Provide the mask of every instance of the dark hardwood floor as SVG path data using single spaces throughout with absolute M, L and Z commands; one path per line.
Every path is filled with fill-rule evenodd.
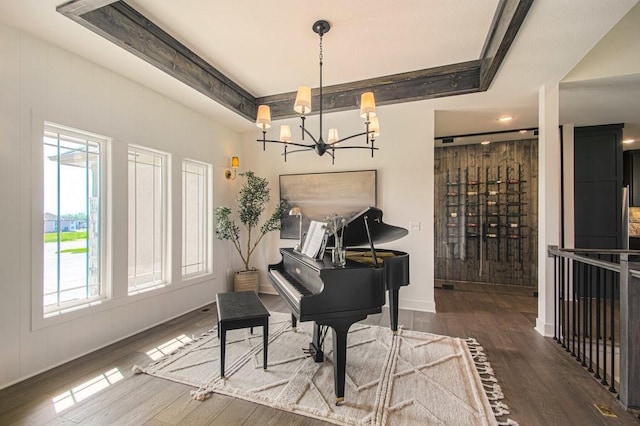
M 207 308 L 193 312 L 0 391 L 0 425 L 24 424 L 35 425 L 96 425 L 100 424 L 197 425 L 201 424 L 238 425 L 319 425 L 323 422 L 225 396 L 215 395 L 203 402 L 193 400 L 189 395 L 190 387 L 145 375 L 131 375 L 132 366 L 149 364 L 152 355 L 168 352 L 182 341 L 198 336 L 216 325 L 216 308 L 212 305 Z M 497 292 L 457 291 L 436 289 L 437 314 L 401 310 L 399 321 L 405 328 L 460 337 L 475 337 L 483 346 L 505 395 L 505 401 L 511 409 L 511 418 L 523 425 L 603 425 L 614 424 L 639 425 L 637 414 L 626 413 L 613 396 L 561 349 L 552 339 L 541 337 L 534 329 L 538 299 L 529 296 Z M 278 296 L 261 295 L 265 305 L 272 311 L 288 312 Z M 381 314 L 368 317 L 366 323 L 388 326 L 388 310 Z M 602 416 L 595 405 L 605 406 L 618 417 Z

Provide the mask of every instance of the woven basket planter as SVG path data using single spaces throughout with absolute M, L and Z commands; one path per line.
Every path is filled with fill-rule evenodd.
M 239 271 L 234 274 L 234 291 L 253 291 L 258 294 L 259 284 L 259 274 L 257 270 L 249 270 L 247 271 Z

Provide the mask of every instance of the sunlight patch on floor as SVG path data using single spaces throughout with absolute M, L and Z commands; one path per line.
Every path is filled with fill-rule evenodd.
M 117 382 L 124 378 L 118 368 L 114 368 L 106 372 L 58 395 L 52 399 L 56 412 L 59 413 L 69 408 L 79 402 L 91 396 Z
M 183 334 L 182 334 L 146 352 L 147 355 L 154 361 L 159 359 L 166 355 L 171 353 L 182 346 L 192 341 L 193 339 Z

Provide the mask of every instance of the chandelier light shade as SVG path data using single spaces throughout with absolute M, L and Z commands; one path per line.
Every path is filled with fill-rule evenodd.
M 306 86 L 300 86 L 298 89 L 294 106 L 294 111 L 300 114 L 304 115 L 312 111 L 311 106 L 311 91 L 310 87 Z
M 331 144 L 336 143 L 340 140 L 339 139 L 338 129 L 334 128 L 330 129 L 329 128 L 328 139 L 328 143 Z
M 288 125 L 281 125 L 280 130 L 280 141 L 286 143 L 291 142 L 292 139 L 290 126 Z
M 361 102 L 360 113 L 362 118 L 368 119 L 376 116 L 375 107 L 375 101 L 373 92 L 366 92 L 361 95 Z
M 371 117 L 371 121 L 369 125 L 369 130 L 373 138 L 374 138 L 380 135 L 380 129 L 379 120 L 377 116 Z
M 286 163 L 288 154 L 312 150 L 321 156 L 327 153 L 332 157 L 332 165 L 335 160 L 335 150 L 342 149 L 365 149 L 370 150 L 372 158 L 378 148 L 374 146 L 375 140 L 380 134 L 380 128 L 376 110 L 374 92 L 368 92 L 362 93 L 360 101 L 360 114 L 364 121 L 365 128 L 363 132 L 340 138 L 338 134 L 338 129 L 334 128 L 329 129 L 326 143 L 323 137 L 323 86 L 322 82 L 323 52 L 322 36 L 330 30 L 330 24 L 325 20 L 318 20 L 313 25 L 312 30 L 318 34 L 320 39 L 319 66 L 319 133 L 316 138 L 305 126 L 305 118 L 312 110 L 312 95 L 311 88 L 307 86 L 299 86 L 293 108 L 296 113 L 300 114 L 301 123 L 300 125 L 302 142 L 307 135 L 313 143 L 293 142 L 290 128 L 287 124 L 280 127 L 280 140 L 267 139 L 266 132 L 271 126 L 271 114 L 269 105 L 259 105 L 257 113 L 256 124 L 262 131 L 262 139 L 256 140 L 263 143 L 263 150 L 266 150 L 266 143 L 275 143 L 284 145 L 283 155 Z M 366 144 L 354 145 L 347 145 L 342 142 L 362 136 Z M 288 152 L 289 146 L 296 148 Z
M 257 127 L 258 127 L 264 130 L 271 128 L 271 118 L 270 107 L 266 105 L 260 105 L 258 108 L 256 123 Z

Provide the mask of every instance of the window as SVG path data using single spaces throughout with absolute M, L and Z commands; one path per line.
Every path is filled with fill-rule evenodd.
M 184 159 L 182 165 L 182 273 L 183 277 L 202 274 L 210 272 L 209 264 L 211 237 L 209 230 L 210 216 L 211 216 L 209 207 L 211 198 L 209 177 L 211 173 L 211 166 L 203 163 Z
M 159 152 L 138 147 L 130 146 L 128 154 L 128 280 L 129 294 L 134 294 L 143 290 L 149 290 L 166 283 L 167 223 L 167 155 Z
M 47 124 L 43 135 L 43 204 L 44 208 L 43 251 L 43 309 L 45 316 L 101 298 L 103 294 L 102 274 L 104 262 L 101 249 L 103 238 L 102 212 L 105 204 L 103 194 L 104 179 L 103 155 L 107 140 L 98 137 Z

